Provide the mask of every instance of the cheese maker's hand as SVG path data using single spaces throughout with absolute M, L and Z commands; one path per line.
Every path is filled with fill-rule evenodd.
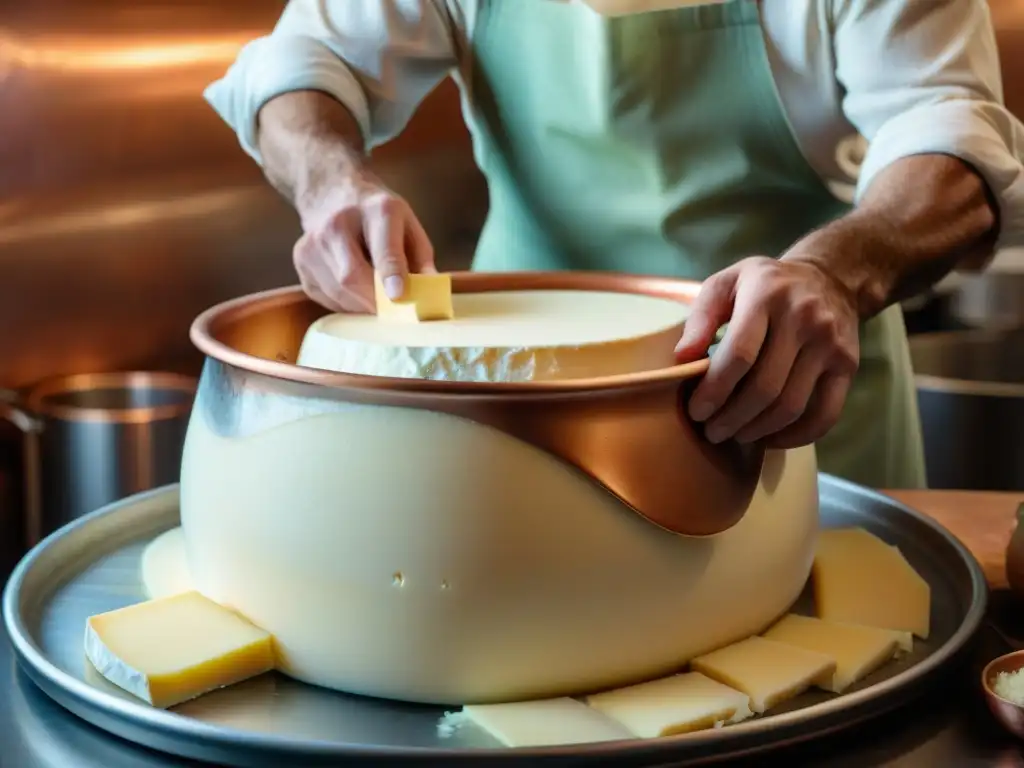
M 332 188 L 313 205 L 300 211 L 305 231 L 293 250 L 293 262 L 304 290 L 313 300 L 337 312 L 375 312 L 373 276 L 374 268 L 379 272 L 388 296 L 396 300 L 403 294 L 405 279 L 409 272 L 435 272 L 433 248 L 423 227 L 406 201 L 369 175 L 359 174 L 348 178 Z
M 746 259 L 712 276 L 703 284 L 676 352 L 682 362 L 704 356 L 718 329 L 726 322 L 730 324 L 705 376 L 689 400 L 690 417 L 705 424 L 705 434 L 712 443 L 734 438 L 745 443 L 763 439 L 769 447 L 788 448 L 816 442 L 837 422 L 859 362 L 859 317 L 855 304 L 838 283 L 814 263 L 758 257 Z

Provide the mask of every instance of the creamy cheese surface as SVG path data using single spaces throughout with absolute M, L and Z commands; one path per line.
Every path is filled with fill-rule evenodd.
M 182 468 L 181 507 L 189 569 L 195 588 L 274 634 L 281 671 L 302 681 L 354 693 L 419 702 L 462 705 L 583 694 L 669 674 L 695 656 L 762 631 L 788 610 L 807 583 L 818 530 L 815 448 L 768 454 L 764 477 L 743 520 L 718 537 L 692 539 L 672 535 L 646 522 L 576 470 L 545 452 L 498 431 L 443 414 L 415 409 L 353 406 L 342 412 L 312 417 L 240 439 L 212 433 L 201 413 L 190 425 Z M 698 496 L 680 503 L 701 504 Z
M 299 365 L 349 373 L 435 380 L 504 382 L 560 380 L 622 374 L 673 366 L 673 351 L 689 308 L 680 302 L 636 294 L 590 291 L 557 291 L 535 290 L 453 295 L 454 319 L 410 323 L 365 314 L 333 314 L 317 320 L 306 333 L 298 358 Z

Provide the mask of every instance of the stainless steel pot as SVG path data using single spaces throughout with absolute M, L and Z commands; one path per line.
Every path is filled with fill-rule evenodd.
M 995 330 L 1024 327 L 1024 270 L 1015 271 L 991 269 L 981 273 L 965 276 L 950 295 L 951 314 L 960 322 L 972 328 Z
M 1024 490 L 1024 328 L 997 331 L 962 331 L 928 334 L 911 337 L 910 344 L 924 437 L 929 487 L 939 489 Z
M 123 372 L 77 375 L 48 380 L 33 388 L 23 402 L 8 391 L 0 400 L 0 416 L 17 426 L 25 435 L 25 472 L 26 530 L 29 545 L 69 521 L 125 496 L 178 481 L 185 433 L 197 383 L 192 377 L 169 373 Z

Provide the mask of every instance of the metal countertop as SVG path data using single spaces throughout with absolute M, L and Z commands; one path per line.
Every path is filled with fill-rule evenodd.
M 967 663 L 949 672 L 945 685 L 898 712 L 814 744 L 778 752 L 771 756 L 728 763 L 736 768 L 752 768 L 774 758 L 788 766 L 834 766 L 840 768 L 972 768 L 976 766 L 1024 767 L 1024 745 L 1004 734 L 988 714 L 977 686 L 980 665 L 1009 648 L 1005 639 L 987 626 Z M 71 715 L 41 693 L 15 663 L 6 633 L 0 630 L 0 768 L 180 768 L 205 765 L 149 751 L 106 734 Z M 993 595 L 991 617 L 1006 634 L 1024 638 L 1024 604 L 1015 602 L 1006 594 Z M 1006 617 L 1019 613 L 1018 628 L 1009 627 Z

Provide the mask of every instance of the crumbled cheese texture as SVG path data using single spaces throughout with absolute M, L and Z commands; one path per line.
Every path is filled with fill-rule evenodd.
M 1024 669 L 1019 669 L 1013 672 L 1000 672 L 997 676 L 994 685 L 994 692 L 1000 697 L 1016 704 L 1024 706 Z

